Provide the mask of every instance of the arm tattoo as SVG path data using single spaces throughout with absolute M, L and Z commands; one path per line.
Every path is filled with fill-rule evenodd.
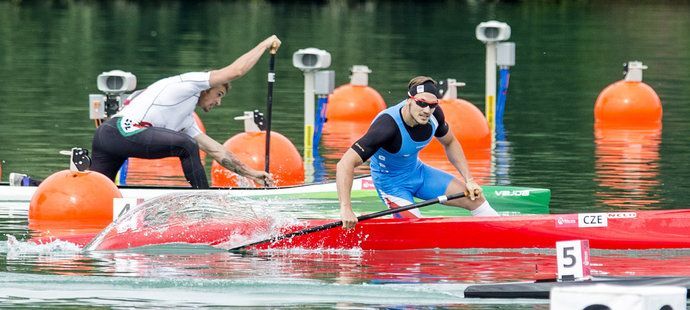
M 242 176 L 248 176 L 248 171 L 243 163 L 235 158 L 230 158 L 226 157 L 222 159 L 220 164 L 231 171 L 236 173 Z

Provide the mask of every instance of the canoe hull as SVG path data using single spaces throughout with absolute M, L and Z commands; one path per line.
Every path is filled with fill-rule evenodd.
M 479 218 L 475 217 L 457 218 L 385 219 L 367 221 L 359 224 L 357 228 L 351 231 L 335 229 L 297 237 L 272 244 L 266 244 L 256 247 L 261 249 L 294 247 L 298 245 L 304 248 L 347 248 L 356 247 L 366 250 L 394 250 L 432 248 L 454 249 L 475 248 L 554 248 L 557 241 L 587 239 L 591 248 L 608 249 L 690 248 L 690 210 L 675 210 L 673 211 L 649 211 L 598 213 L 589 216 L 606 216 L 606 225 L 577 222 L 587 215 L 570 214 Z M 309 221 L 308 226 L 323 224 L 326 221 Z
M 683 210 L 622 212 L 599 213 L 496 217 L 492 218 L 473 217 L 400 219 L 373 219 L 359 223 L 353 231 L 337 228 L 258 245 L 251 248 L 257 250 L 294 248 L 313 249 L 337 249 L 388 250 L 421 249 L 433 248 L 448 249 L 483 248 L 554 248 L 556 241 L 584 239 L 589 240 L 590 248 L 605 249 L 645 249 L 690 248 L 690 209 Z M 111 233 L 90 250 L 119 250 L 142 246 L 179 242 L 190 243 L 201 243 L 224 248 L 230 248 L 264 239 L 271 228 L 269 223 L 205 223 L 201 225 L 172 226 L 164 230 Z M 333 220 L 304 220 L 297 224 L 281 229 L 280 234 L 327 223 Z M 606 223 L 594 223 L 590 220 L 597 217 Z

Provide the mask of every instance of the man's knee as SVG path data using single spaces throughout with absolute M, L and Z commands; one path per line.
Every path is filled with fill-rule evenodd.
M 179 155 L 185 157 L 190 156 L 194 157 L 196 153 L 197 157 L 198 156 L 199 150 L 199 146 L 196 140 L 189 138 L 185 138 L 187 139 L 180 139 L 182 140 L 178 146 L 183 153 Z

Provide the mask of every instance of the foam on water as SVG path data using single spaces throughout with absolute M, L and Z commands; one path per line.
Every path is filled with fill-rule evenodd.
M 13 235 L 6 235 L 7 239 L 6 245 L 7 247 L 6 251 L 8 259 L 14 259 L 23 255 L 44 255 L 48 256 L 53 255 L 77 254 L 82 251 L 81 247 L 75 244 L 69 242 L 58 240 L 43 244 L 38 244 L 31 242 L 18 241 Z

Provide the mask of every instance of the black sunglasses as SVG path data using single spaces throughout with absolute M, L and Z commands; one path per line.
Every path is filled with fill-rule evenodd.
M 430 109 L 434 109 L 438 106 L 438 102 L 433 103 L 427 102 L 421 99 L 417 99 L 411 96 L 409 98 L 413 100 L 419 107 L 424 108 L 429 107 Z

